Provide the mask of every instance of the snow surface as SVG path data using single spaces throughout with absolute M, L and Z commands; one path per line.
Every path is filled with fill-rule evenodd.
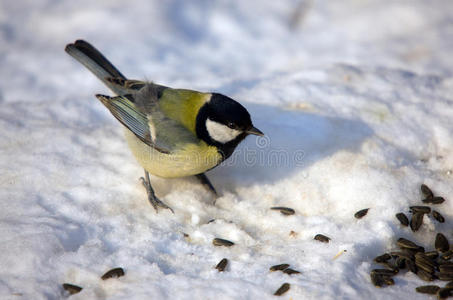
M 377 290 L 369 280 L 372 258 L 394 248 L 397 237 L 406 237 L 432 249 L 435 232 L 443 232 L 453 242 L 453 184 L 453 137 L 453 2 L 448 0 L 346 1 L 313 0 L 302 4 L 297 0 L 277 1 L 240 0 L 98 1 L 6 0 L 0 2 L 0 239 L 0 299 L 61 299 L 63 282 L 83 286 L 83 291 L 70 299 L 274 299 L 273 292 L 285 281 L 292 287 L 281 299 L 426 299 L 413 289 L 424 283 L 410 272 L 395 276 L 395 285 Z M 63 51 L 65 44 L 84 37 L 102 51 L 130 78 L 153 80 L 169 86 L 223 92 L 247 106 L 257 127 L 267 134 L 264 138 L 249 137 L 230 160 L 207 174 L 222 196 L 212 206 L 213 196 L 193 178 L 168 180 L 151 178 L 158 196 L 175 210 L 174 215 L 167 211 L 154 212 L 139 181 L 142 171 L 126 146 L 121 126 L 92 95 L 108 92 L 99 81 Z M 442 225 L 425 216 L 423 228 L 415 234 L 399 225 L 394 215 L 421 201 L 419 186 L 423 181 L 448 200 L 438 208 L 448 220 Z M 288 263 L 302 274 L 292 276 L 267 270 L 272 264 Z M 102 281 L 100 275 L 118 265 L 127 271 L 124 277 Z M 230 248 L 213 247 L 213 237 L 227 238 L 237 244 Z M 295 208 L 296 214 L 288 217 L 268 208 L 281 205 Z M 225 272 L 219 273 L 214 267 L 224 256 L 231 261 Z M 317 232 L 332 238 L 328 245 L 313 240 Z M 352 216 L 356 211 L 369 207 L 371 211 L 359 221 Z M 298 7 L 306 7 L 308 11 L 296 13 Z

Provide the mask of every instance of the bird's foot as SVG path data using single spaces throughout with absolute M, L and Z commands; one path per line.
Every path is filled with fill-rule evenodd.
M 149 202 L 150 202 L 153 207 L 156 211 L 157 214 L 158 212 L 158 207 L 164 208 L 165 209 L 169 209 L 174 215 L 174 210 L 155 196 L 154 190 L 152 188 L 150 184 L 145 178 L 141 177 L 140 179 L 147 192 Z

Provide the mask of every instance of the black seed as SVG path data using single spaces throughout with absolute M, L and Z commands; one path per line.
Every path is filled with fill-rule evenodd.
M 442 197 L 435 197 L 431 198 L 427 198 L 422 200 L 423 203 L 430 204 L 441 204 L 446 200 Z
M 284 283 L 274 294 L 274 295 L 279 296 L 280 296 L 287 292 L 290 288 L 290 284 L 288 283 Z
M 223 272 L 225 269 L 228 263 L 228 259 L 224 258 L 216 265 L 215 269 L 216 268 L 219 272 Z
M 293 215 L 295 214 L 295 210 L 291 208 L 285 207 L 272 207 L 269 209 L 273 210 L 277 210 L 284 215 Z
M 417 274 L 418 270 L 417 266 L 416 266 L 414 261 L 412 260 L 406 260 L 406 264 L 409 270 L 410 271 L 415 274 Z
M 72 295 L 75 294 L 79 293 L 83 288 L 82 287 L 67 283 L 65 283 L 62 285 L 64 290 L 68 292 L 68 293 Z
M 119 277 L 124 276 L 125 273 L 123 269 L 119 267 L 120 268 L 115 268 L 108 271 L 100 278 L 103 280 L 105 280 L 111 278 L 115 278 Z
M 397 267 L 400 269 L 405 269 L 406 267 L 406 263 L 404 258 L 398 257 L 395 262 Z
M 410 224 L 411 230 L 415 232 L 416 231 L 420 228 L 423 222 L 423 219 L 424 213 L 422 213 L 416 212 L 418 213 L 414 213 L 411 219 Z
M 286 268 L 288 269 L 283 270 L 283 273 L 285 273 L 289 275 L 295 274 L 299 274 L 302 273 L 298 271 L 290 268 Z
M 314 238 L 314 239 L 319 241 L 321 242 L 328 243 L 330 239 L 330 238 L 326 236 L 321 234 L 317 234 Z
M 434 197 L 433 193 L 429 187 L 427 185 L 423 184 L 422 184 L 420 188 L 421 188 L 421 191 L 423 195 L 427 198 L 432 198 Z
M 437 211 L 433 210 L 432 213 L 432 215 L 434 218 L 435 219 L 440 223 L 444 223 L 445 222 L 445 218 Z
M 219 238 L 214 238 L 212 242 L 214 246 L 223 246 L 230 247 L 234 245 L 234 242 L 231 242 L 231 241 Z
M 434 251 L 425 252 L 425 255 L 431 259 L 436 259 L 439 255 L 439 253 L 438 252 L 434 250 Z
M 435 249 L 441 252 L 445 252 L 449 250 L 449 243 L 447 239 L 442 233 L 438 233 L 436 236 L 435 243 Z
M 439 299 L 445 299 L 453 295 L 453 288 L 447 287 L 445 288 L 441 288 L 437 293 L 438 300 Z
M 416 291 L 420 293 L 429 294 L 436 294 L 440 288 L 439 286 L 433 285 L 427 285 L 423 286 L 420 286 L 416 288 Z
M 416 274 L 419 278 L 425 281 L 430 281 L 434 280 L 434 278 L 433 274 L 431 274 L 421 269 L 418 269 L 417 273 Z
M 367 213 L 368 212 L 369 208 L 365 208 L 367 209 L 364 209 L 357 211 L 354 215 L 355 218 L 359 219 L 365 216 Z
M 391 260 L 391 255 L 387 253 L 384 254 L 376 257 L 375 257 L 373 261 L 377 263 L 382 263 L 387 262 L 390 258 Z
M 281 271 L 288 268 L 291 265 L 287 264 L 278 264 L 280 265 L 275 265 L 270 267 L 270 271 Z
M 411 212 L 416 213 L 426 213 L 426 214 L 431 212 L 431 208 L 428 206 L 410 206 L 410 208 Z
M 409 221 L 405 214 L 403 213 L 400 213 L 396 214 L 396 217 L 400 222 L 403 226 L 407 226 L 409 225 Z

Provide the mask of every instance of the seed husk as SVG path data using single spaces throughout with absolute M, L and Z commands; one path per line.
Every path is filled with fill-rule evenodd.
M 410 224 L 411 230 L 415 232 L 416 231 L 420 228 L 423 222 L 423 219 L 424 213 L 416 212 L 418 213 L 414 213 L 411 219 Z
M 234 245 L 234 242 L 231 242 L 231 241 L 219 238 L 214 238 L 212 242 L 214 246 L 221 246 L 230 247 Z
M 317 234 L 314 238 L 314 239 L 319 241 L 321 242 L 328 243 L 330 239 L 330 238 L 322 234 Z
M 433 198 L 434 196 L 433 192 L 431 190 L 427 185 L 423 184 L 422 184 L 420 188 L 423 195 L 427 198 Z
M 409 224 L 409 221 L 407 217 L 404 213 L 397 213 L 396 216 L 396 218 L 400 221 L 401 225 L 406 226 L 410 225 Z
M 364 209 L 357 211 L 354 215 L 355 218 L 359 219 L 365 216 L 367 213 L 368 212 L 369 208 L 365 208 L 367 209 Z
M 453 295 L 453 288 L 447 287 L 445 288 L 441 288 L 437 293 L 438 300 L 439 299 L 445 299 Z
M 383 254 L 379 256 L 375 257 L 373 261 L 377 263 L 382 263 L 386 262 L 391 259 L 391 255 L 387 253 L 386 253 L 384 254 Z
M 285 284 L 281 284 L 283 285 L 274 293 L 274 295 L 279 296 L 280 296 L 287 292 L 290 288 L 290 284 L 288 283 L 283 283 Z
M 449 282 L 444 286 L 447 287 L 453 287 L 453 281 L 451 281 Z
M 439 279 L 440 280 L 445 281 L 449 281 L 453 280 L 453 272 L 439 272 L 437 275 Z
M 270 209 L 272 210 L 276 210 L 280 211 L 281 214 L 286 215 L 293 215 L 295 214 L 295 210 L 291 208 L 285 207 L 271 207 Z
M 441 255 L 441 257 L 442 259 L 447 261 L 451 259 L 453 256 L 453 250 L 449 250 L 447 251 Z
M 294 274 L 298 274 L 302 273 L 298 271 L 290 268 L 285 268 L 287 269 L 283 270 L 283 273 L 290 275 Z
M 427 272 L 421 269 L 418 269 L 418 270 L 416 274 L 419 278 L 425 281 L 433 281 L 434 279 L 434 275 Z
M 423 213 L 427 214 L 431 212 L 431 208 L 428 206 L 410 206 L 410 208 L 411 212 L 416 213 Z
M 434 210 L 432 211 L 432 215 L 434 218 L 435 219 L 440 223 L 444 223 L 445 221 L 445 219 L 438 211 Z
M 216 268 L 219 272 L 223 272 L 225 269 L 228 263 L 228 259 L 224 258 L 216 265 L 215 269 Z
M 435 197 L 431 198 L 427 198 L 422 200 L 423 203 L 430 204 L 441 204 L 446 200 L 442 197 Z
M 439 286 L 433 285 L 424 285 L 426 286 L 422 286 L 416 287 L 416 291 L 419 293 L 427 294 L 431 294 L 433 295 L 437 293 L 440 288 Z
M 442 233 L 438 233 L 436 236 L 435 243 L 435 249 L 441 252 L 447 252 L 449 249 L 449 243 L 447 239 Z
M 100 278 L 103 280 L 105 280 L 111 278 L 117 278 L 123 276 L 124 276 L 125 273 L 123 269 L 119 267 L 120 268 L 115 268 L 108 271 Z
M 83 288 L 79 286 L 67 283 L 63 283 L 65 284 L 62 284 L 63 289 L 68 292 L 68 293 L 72 295 L 75 294 L 79 293 Z
M 282 271 L 286 269 L 291 265 L 288 264 L 278 264 L 280 265 L 275 265 L 270 267 L 270 271 Z

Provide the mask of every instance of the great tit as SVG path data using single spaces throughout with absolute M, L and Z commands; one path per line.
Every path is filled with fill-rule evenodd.
M 227 96 L 217 93 L 206 93 L 185 89 L 175 89 L 149 82 L 134 80 L 129 80 L 121 73 L 95 48 L 84 40 L 78 40 L 64 47 L 66 52 L 86 67 L 117 95 L 113 97 L 99 94 L 95 95 L 110 111 L 117 120 L 125 126 L 125 136 L 134 156 L 145 171 L 145 178 L 140 178 L 147 191 L 149 201 L 157 212 L 159 207 L 172 209 L 156 197 L 149 178 L 149 173 L 160 177 L 171 178 L 194 175 L 216 195 L 216 191 L 204 173 L 217 166 L 231 155 L 240 142 L 249 134 L 263 136 L 262 132 L 253 126 L 249 113 L 242 105 Z

